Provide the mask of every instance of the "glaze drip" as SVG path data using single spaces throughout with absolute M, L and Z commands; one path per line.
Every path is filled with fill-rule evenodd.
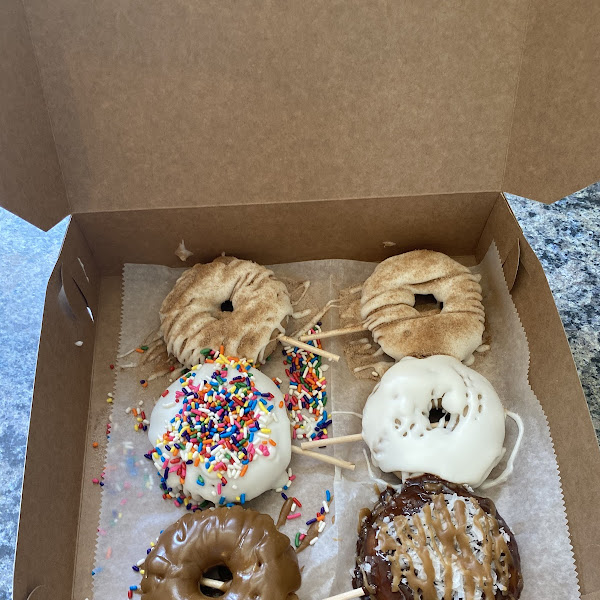
M 424 506 L 420 512 L 410 516 L 398 515 L 392 520 L 387 517 L 374 523 L 377 530 L 378 549 L 385 554 L 390 566 L 393 579 L 391 589 L 398 589 L 400 581 L 414 590 L 421 590 L 419 597 L 423 600 L 452 600 L 459 597 L 468 600 L 478 600 L 485 597 L 493 597 L 497 589 L 506 590 L 512 564 L 507 542 L 510 538 L 498 525 L 497 520 L 486 514 L 474 499 L 459 499 L 457 495 L 446 495 L 438 494 L 432 498 L 432 503 Z

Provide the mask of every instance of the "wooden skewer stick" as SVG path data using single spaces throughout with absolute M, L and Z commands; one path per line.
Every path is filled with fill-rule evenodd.
M 326 600 L 349 600 L 362 597 L 366 594 L 362 587 L 357 589 L 356 589 L 323 599 Z
M 312 334 L 303 335 L 298 338 L 302 341 L 309 341 L 318 339 L 322 339 L 355 333 L 361 332 L 369 329 L 363 325 L 357 325 L 359 326 L 354 326 L 343 328 Z
M 339 444 L 356 442 L 360 441 L 364 438 L 361 433 L 353 434 L 311 441 L 301 443 L 301 448 L 304 450 Z
M 330 360 L 333 360 L 337 362 L 340 360 L 340 356 L 329 352 L 314 346 L 309 345 L 300 341 L 294 339 L 283 335 L 277 337 L 277 339 L 283 343 L 288 345 L 306 350 L 316 355 L 319 355 Z
M 200 581 L 200 585 L 218 590 L 225 591 L 229 589 L 231 582 L 229 581 L 225 582 L 218 580 L 203 577 Z
M 330 464 L 351 470 L 355 470 L 355 464 L 324 454 L 318 453 L 319 452 L 306 451 L 295 445 L 292 445 L 291 448 L 292 452 L 297 454 L 306 456 Z

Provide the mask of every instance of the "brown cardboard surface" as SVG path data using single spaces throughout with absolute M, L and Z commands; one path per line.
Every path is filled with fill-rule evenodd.
M 339 198 L 387 196 L 500 189 L 502 179 L 526 20 L 527 1 L 457 0 L 450 2 L 325 2 L 310 0 L 280 4 L 264 1 L 154 2 L 142 3 L 113 0 L 92 4 L 74 0 L 25 0 L 25 4 L 73 212 Z
M 0 203 L 46 229 L 70 211 L 76 212 L 48 287 L 34 393 L 15 569 L 14 598 L 68 598 L 87 589 L 99 498 L 86 477 L 99 467 L 99 455 L 89 452 L 89 443 L 101 430 L 110 376 L 101 366 L 116 344 L 114 321 L 119 299 L 118 275 L 124 261 L 181 265 L 172 253 L 182 237 L 195 254 L 189 264 L 224 251 L 264 263 L 332 257 L 380 260 L 403 250 L 425 247 L 457 255 L 484 251 L 495 238 L 513 286 L 512 295 L 531 344 L 531 385 L 547 413 L 561 470 L 574 550 L 584 598 L 600 596 L 600 526 L 594 516 L 600 491 L 600 455 L 569 348 L 543 271 L 498 192 L 502 188 L 544 200 L 553 200 L 600 177 L 595 144 L 599 130 L 597 34 L 600 12 L 595 1 L 537 0 L 368 3 L 307 1 L 278 6 L 268 2 L 101 2 L 24 0 L 9 0 L 0 7 L 0 89 Z M 68 427 L 68 436 L 44 434 Z M 89 417 L 90 392 L 95 411 Z
M 600 562 L 600 522 L 591 516 L 596 514 L 600 492 L 600 452 L 585 399 L 564 331 L 541 265 L 522 233 L 505 199 L 501 195 L 482 234 L 477 254 L 481 256 L 493 238 L 501 249 L 501 256 L 512 248 L 515 238 L 519 238 L 520 262 L 511 294 L 528 337 L 530 352 L 529 380 L 531 385 L 541 402 L 548 419 L 560 470 L 573 548 L 577 564 L 582 594 L 600 590 L 600 572 L 597 567 Z
M 45 229 L 49 228 L 70 212 L 66 197 L 60 168 L 33 48 L 23 5 L 20 0 L 0 2 L 0 204 L 12 212 Z
M 326 258 L 350 258 L 369 261 L 382 260 L 399 252 L 423 247 L 455 255 L 466 255 L 471 253 L 499 194 L 486 193 L 394 198 L 335 200 L 316 202 L 280 202 L 275 211 L 273 205 L 263 204 L 163 210 L 125 211 L 96 214 L 79 214 L 74 217 L 84 233 L 103 273 L 118 275 L 124 262 L 182 266 L 209 261 L 222 252 L 266 264 Z M 173 253 L 182 239 L 194 255 L 184 264 Z M 394 242 L 395 246 L 384 247 L 384 242 Z
M 538 0 L 423 2 L 323 2 L 312 0 L 276 6 L 269 2 L 156 2 L 142 4 L 117 0 L 90 4 L 75 0 L 24 0 L 10 0 L 3 5 L 4 47 L 0 64 L 5 81 L 0 98 L 2 204 L 45 228 L 69 212 L 84 212 L 345 198 L 386 197 L 505 189 L 549 202 L 600 178 L 594 143 L 599 130 L 597 35 L 600 11 L 595 0 L 566 1 Z
M 97 478 L 104 469 L 107 439 L 106 430 L 111 408 L 106 401 L 108 392 L 113 392 L 115 372 L 109 368 L 118 353 L 121 310 L 121 276 L 110 276 L 101 278 L 99 296 L 99 311 L 97 322 L 89 413 L 85 446 L 85 461 L 82 484 L 77 550 L 73 583 L 73 598 L 79 599 L 91 597 L 92 579 L 97 532 L 98 516 L 100 512 L 101 486 L 93 484 L 92 479 Z M 99 443 L 97 449 L 92 446 L 93 442 Z
M 82 295 L 71 283 L 74 279 L 84 292 L 93 312 L 97 313 L 97 289 L 99 277 L 86 244 L 75 224 L 70 225 L 59 259 L 48 283 L 39 350 L 26 458 L 14 576 L 14 599 L 23 600 L 37 585 L 44 585 L 44 591 L 35 592 L 49 598 L 69 598 L 75 558 L 75 541 L 79 524 L 79 504 L 94 348 L 94 325 L 88 315 Z M 77 257 L 83 261 L 89 279 L 88 283 Z M 64 281 L 66 294 L 61 293 Z M 77 340 L 84 343 L 80 346 L 76 345 Z
M 598 22 L 600 18 L 600 4 L 595 0 L 580 0 L 564 2 L 553 0 L 532 0 L 527 37 L 521 70 L 506 170 L 502 190 L 547 202 L 557 199 L 594 182 L 599 179 L 598 140 L 600 133 L 600 50 L 598 46 Z
M 522 244 L 521 265 L 512 293 L 516 305 L 527 332 L 531 350 L 530 381 L 537 394 L 544 398 L 543 406 L 548 417 L 558 459 L 569 518 L 573 546 L 579 570 L 581 587 L 583 594 L 600 589 L 599 555 L 600 523 L 593 516 L 597 512 L 600 493 L 600 455 L 597 441 L 575 367 L 556 307 L 540 264 L 527 242 Z
M 109 273 L 111 261 L 145 258 L 134 245 L 120 244 L 118 257 L 101 258 L 111 244 L 102 244 L 100 232 L 118 213 L 96 215 L 78 215 L 72 221 L 59 262 L 49 282 L 34 396 L 15 572 L 15 600 L 21 600 L 39 584 L 54 598 L 80 598 L 90 594 L 90 572 L 98 520 L 99 488 L 89 482 L 102 466 L 107 407 L 105 394 L 113 388 L 113 372 L 108 368 L 118 342 L 120 307 L 120 276 L 104 276 L 101 280 L 80 229 L 90 236 L 93 252 Z M 493 238 L 496 242 L 505 265 L 511 262 L 517 240 L 521 251 L 512 294 L 529 340 L 531 356 L 530 382 L 548 417 L 561 471 L 566 506 L 583 595 L 599 593 L 600 528 L 593 516 L 600 493 L 600 454 L 566 338 L 541 266 L 525 241 L 504 198 L 473 195 L 469 211 L 467 198 L 457 198 L 465 215 L 478 214 L 467 229 L 439 243 L 450 254 L 458 254 L 468 241 L 479 257 Z M 429 218 L 433 223 L 448 199 L 439 198 L 435 201 L 402 206 L 402 210 L 383 211 L 392 239 L 400 242 L 387 253 L 408 249 L 402 245 L 412 241 L 410 213 L 418 214 L 416 222 Z M 330 250 L 328 234 L 333 234 L 329 211 L 334 209 L 336 202 L 320 205 L 313 221 L 310 252 L 316 255 L 324 249 Z M 351 235 L 345 245 L 332 247 L 345 257 L 380 256 L 380 234 L 372 244 L 368 236 Z M 287 256 L 290 248 L 277 236 L 265 236 L 258 245 L 248 236 L 247 256 L 254 250 L 272 258 Z M 139 235 L 139 221 L 124 218 L 118 239 Z M 238 231 L 249 213 L 234 211 L 230 217 L 231 228 Z M 66 283 L 65 294 L 75 316 L 69 316 L 60 297 L 61 276 Z M 39 436 L 39 432 L 63 428 L 68 425 L 71 436 Z M 48 456 L 62 456 L 62 471 L 50 470 Z M 97 318 L 94 326 L 88 319 L 83 293 Z M 368 211 L 359 214 L 365 223 L 379 218 Z M 93 367 L 91 347 L 95 328 L 96 332 Z M 97 452 L 90 448 L 93 440 L 102 443 Z M 149 242 L 142 250 L 154 258 Z M 81 258 L 90 282 L 85 277 L 77 258 Z M 169 262 L 172 258 L 165 245 L 163 257 Z M 176 221 L 169 222 L 169 230 L 176 234 Z M 78 338 L 85 342 L 80 348 L 73 344 Z M 76 280 L 78 286 L 68 286 L 69 278 Z M 116 241 L 107 233 L 105 242 Z M 48 493 L 61 488 L 63 494 Z M 444 237 L 443 228 L 434 233 Z M 426 205 L 428 213 L 419 214 Z

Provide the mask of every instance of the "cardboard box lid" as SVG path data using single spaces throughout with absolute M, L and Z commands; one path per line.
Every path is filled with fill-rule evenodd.
M 146 2 L 54 0 L 7 0 L 0 10 L 0 73 L 3 83 L 0 93 L 0 203 L 45 229 L 67 213 L 142 208 L 155 208 L 321 199 L 503 190 L 551 202 L 600 178 L 596 147 L 600 134 L 598 36 L 600 8 L 596 0 L 486 0 L 366 2 L 362 0 L 335 2 L 311 0 L 290 3 L 211 1 Z

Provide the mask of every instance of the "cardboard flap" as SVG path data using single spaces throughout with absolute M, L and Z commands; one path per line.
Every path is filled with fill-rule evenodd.
M 26 457 L 19 526 L 19 535 L 15 558 L 13 599 L 18 600 L 45 600 L 70 598 L 75 556 L 84 452 L 94 350 L 95 326 L 88 308 L 97 314 L 99 277 L 89 248 L 76 223 L 70 222 L 59 258 L 48 283 L 39 348 Z M 68 431 L 68 435 L 39 435 L 45 431 Z M 48 457 L 60 457 L 59 469 L 50 464 Z
M 520 244 L 517 237 L 514 244 L 504 259 L 503 258 L 502 266 L 509 293 L 512 289 L 517 277 L 520 260 Z
M 73 212 L 85 212 L 347 198 L 384 197 L 501 190 L 527 13 L 527 0 L 484 0 L 364 2 L 324 2 L 320 0 L 280 3 L 261 1 L 178 2 L 109 0 L 92 3 L 75 0 L 25 0 Z
M 84 212 L 348 198 L 383 197 L 504 190 L 543 200 L 555 199 L 600 178 L 594 143 L 600 132 L 600 113 L 596 91 L 600 66 L 595 57 L 599 12 L 596 0 L 572 2 L 549 0 L 480 0 L 367 2 L 356 0 L 340 3 L 312 0 L 274 5 L 266 1 L 177 2 L 108 0 L 104 2 L 25 0 L 10 0 L 1 8 L 3 82 L 0 98 L 0 189 L 3 205 L 45 228 L 69 212 Z
M 45 100 L 23 5 L 20 0 L 4 0 L 0 6 L 0 205 L 40 227 L 47 230 L 70 212 L 67 200 Z
M 600 161 L 598 157 L 598 142 L 600 134 L 600 4 L 595 0 L 583 0 L 559 2 L 555 0 L 531 0 L 529 24 L 521 69 L 503 191 L 546 202 L 557 200 L 600 179 Z

